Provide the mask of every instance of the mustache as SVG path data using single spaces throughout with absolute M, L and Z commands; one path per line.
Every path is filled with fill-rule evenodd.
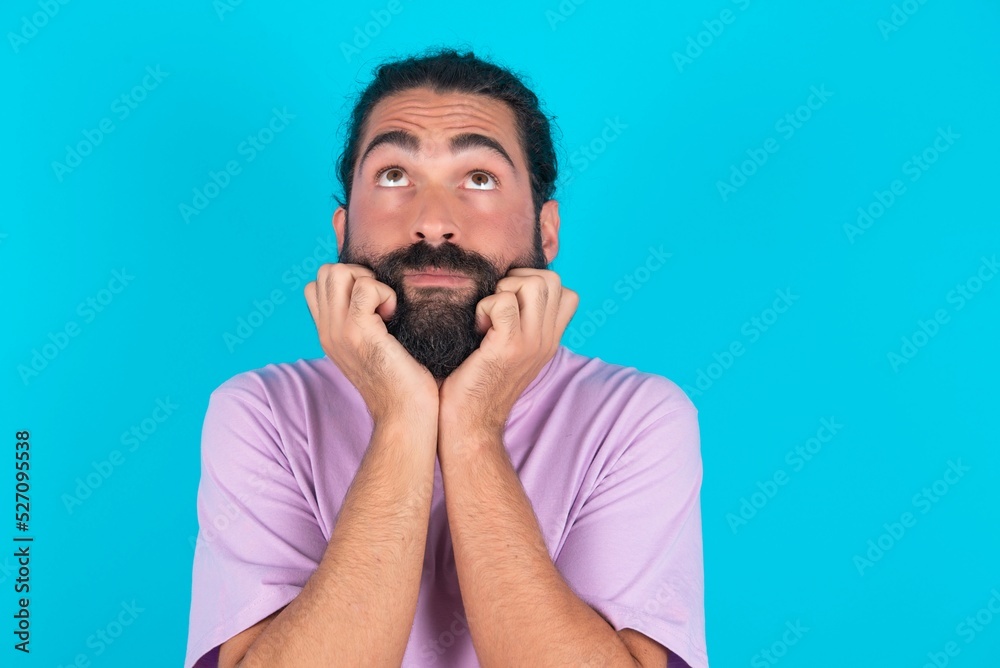
M 463 249 L 451 243 L 445 243 L 435 246 L 421 240 L 420 242 L 389 252 L 370 264 L 362 263 L 373 271 L 377 280 L 393 287 L 401 284 L 404 272 L 433 268 L 463 274 L 471 277 L 482 285 L 490 286 L 490 292 L 507 271 L 500 272 L 494 264 L 481 254 Z

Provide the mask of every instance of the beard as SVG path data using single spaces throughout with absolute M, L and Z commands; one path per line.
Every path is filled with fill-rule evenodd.
M 536 219 L 532 252 L 516 259 L 508 265 L 500 268 L 485 256 L 447 242 L 434 246 L 423 241 L 379 255 L 371 255 L 350 247 L 348 227 L 345 221 L 345 236 L 339 262 L 363 265 L 374 272 L 376 280 L 389 286 L 397 295 L 396 309 L 385 327 L 415 359 L 426 367 L 437 380 L 443 380 L 479 347 L 485 335 L 478 332 L 475 326 L 476 307 L 481 300 L 495 293 L 497 283 L 512 268 L 547 269 L 547 263 L 542 247 L 539 223 Z M 404 286 L 403 272 L 424 270 L 432 267 L 469 276 L 473 282 L 472 287 Z

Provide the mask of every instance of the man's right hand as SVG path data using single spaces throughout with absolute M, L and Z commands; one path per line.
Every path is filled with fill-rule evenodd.
M 219 654 L 219 668 L 298 668 L 302 666 L 352 665 L 399 666 L 404 656 L 417 609 L 434 487 L 439 392 L 433 375 L 388 332 L 385 323 L 396 310 L 396 295 L 390 287 L 376 280 L 372 271 L 357 264 L 336 263 L 320 266 L 316 280 L 305 285 L 304 293 L 324 350 L 362 396 L 374 421 L 371 439 L 339 507 L 325 553 L 305 585 L 288 605 L 225 642 Z
M 438 405 L 438 385 L 429 370 L 414 359 L 395 337 L 388 333 L 385 323 L 394 313 L 396 306 L 396 294 L 389 286 L 376 280 L 371 269 L 357 264 L 331 263 L 320 266 L 316 279 L 305 286 L 304 293 L 324 351 L 361 394 L 375 423 L 390 419 L 430 419 L 436 422 Z

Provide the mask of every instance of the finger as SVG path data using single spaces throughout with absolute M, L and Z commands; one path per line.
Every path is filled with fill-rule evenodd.
M 544 274 L 549 288 L 549 293 L 548 305 L 546 310 L 543 340 L 550 344 L 558 345 L 562 333 L 558 329 L 559 310 L 563 292 L 560 276 L 554 272 L 547 270 Z
M 312 318 L 318 325 L 318 317 L 319 317 L 317 301 L 317 290 L 315 281 L 310 281 L 305 285 L 304 292 L 305 299 Z
M 543 280 L 545 287 L 541 292 L 545 297 L 544 302 L 538 301 L 538 307 L 541 311 L 540 320 L 540 334 L 543 344 L 552 342 L 553 337 L 557 336 L 556 332 L 558 325 L 558 298 L 562 295 L 561 278 L 556 272 L 549 270 L 542 270 L 527 268 L 515 268 L 508 271 L 508 277 L 519 277 L 523 278 L 532 277 Z M 526 319 L 522 312 L 522 320 Z
M 328 323 L 335 328 L 346 321 L 354 282 L 357 278 L 365 276 L 374 276 L 373 272 L 369 269 L 360 265 L 345 263 L 330 263 L 320 267 L 317 279 L 321 315 L 326 318 Z
M 523 267 L 516 267 L 509 270 L 506 275 L 509 276 L 527 276 L 538 275 L 548 273 L 555 273 L 550 270 L 546 270 Z
M 557 343 L 561 339 L 563 334 L 579 305 L 579 294 L 569 288 L 561 287 L 562 294 L 560 296 L 556 329 L 556 339 Z
M 314 292 L 314 301 L 311 308 L 324 349 L 328 349 L 341 339 L 349 298 L 349 291 L 353 285 L 354 275 L 369 275 L 371 271 L 359 265 L 328 263 L 319 267 L 313 289 L 309 291 Z
M 373 326 L 380 331 L 386 331 L 383 314 L 395 312 L 397 294 L 387 285 L 378 281 L 372 277 L 362 276 L 355 279 L 352 290 L 349 311 L 349 316 L 356 322 L 366 328 Z
M 549 287 L 544 277 L 534 274 L 522 276 L 508 276 L 497 282 L 496 293 L 508 292 L 513 294 L 518 304 L 521 330 L 526 338 L 530 340 L 541 340 L 544 334 L 546 314 L 549 298 Z
M 476 309 L 476 322 L 481 331 L 486 332 L 491 328 L 500 335 L 502 340 L 508 342 L 520 333 L 521 328 L 520 319 L 520 310 L 516 296 L 513 292 L 503 291 L 485 298 L 478 303 Z
M 489 316 L 488 311 L 492 306 L 495 296 L 495 294 L 482 299 L 477 303 L 475 317 L 475 329 L 480 334 L 485 334 L 492 326 L 492 322 Z
M 374 273 L 366 267 L 359 265 L 348 265 L 351 269 L 352 273 L 355 277 L 355 281 L 363 279 L 371 281 L 379 286 L 378 294 L 380 295 L 380 300 L 376 307 L 374 312 L 377 313 L 384 322 L 389 320 L 395 311 L 396 305 L 396 294 L 389 286 L 377 280 Z M 385 292 L 390 293 L 392 299 L 385 299 Z M 353 285 L 351 289 L 353 291 Z

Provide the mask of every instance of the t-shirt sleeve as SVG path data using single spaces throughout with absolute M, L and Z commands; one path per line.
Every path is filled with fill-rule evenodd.
M 191 607 L 185 668 L 217 666 L 219 645 L 294 600 L 318 565 L 327 544 L 314 513 L 289 464 L 260 380 L 245 373 L 221 385 L 210 397 L 202 433 L 202 472 L 197 495 L 198 532 L 193 563 Z
M 554 563 L 575 592 L 618 631 L 629 627 L 659 642 L 670 651 L 670 665 L 708 668 L 704 623 L 704 574 L 700 503 L 702 468 L 697 411 L 685 398 L 684 404 L 653 420 L 635 436 L 583 504 Z M 677 665 L 677 656 L 685 662 Z

